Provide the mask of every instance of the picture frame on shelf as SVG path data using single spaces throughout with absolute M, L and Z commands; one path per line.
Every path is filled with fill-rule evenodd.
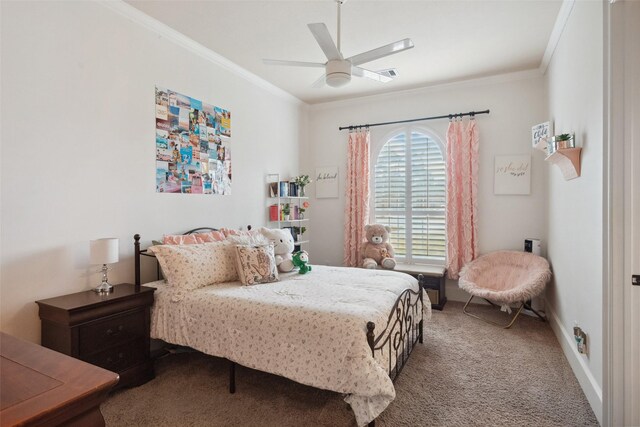
M 540 150 L 546 153 L 547 147 L 547 142 L 553 135 L 553 123 L 550 121 L 538 124 L 532 127 L 532 148 Z

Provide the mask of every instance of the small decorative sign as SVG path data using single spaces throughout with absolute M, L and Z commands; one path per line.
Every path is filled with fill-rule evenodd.
M 532 128 L 532 148 L 541 150 L 545 152 L 546 148 L 547 141 L 553 134 L 553 130 L 551 122 L 548 121 L 534 126 Z
M 526 195 L 530 194 L 531 160 L 531 155 L 514 155 L 510 156 L 495 156 L 494 179 L 494 194 L 499 195 Z
M 320 167 L 315 169 L 316 194 L 316 198 L 338 198 L 338 166 L 329 166 L 327 167 Z

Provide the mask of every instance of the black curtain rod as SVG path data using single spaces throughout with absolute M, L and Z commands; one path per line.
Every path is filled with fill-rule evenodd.
M 377 126 L 389 125 L 394 124 L 406 123 L 439 119 L 451 119 L 465 116 L 469 116 L 473 117 L 480 114 L 489 114 L 490 110 L 489 109 L 482 111 L 473 111 L 465 113 L 460 113 L 429 117 L 413 119 L 394 121 L 377 123 L 360 125 L 354 125 L 338 127 L 340 131 L 346 129 L 352 130 L 365 127 L 366 128 Z

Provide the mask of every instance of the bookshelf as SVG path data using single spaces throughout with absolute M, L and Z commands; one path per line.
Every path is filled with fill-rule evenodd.
M 282 179 L 280 174 L 267 174 L 267 188 L 269 205 L 267 209 L 268 222 L 271 228 L 291 229 L 297 251 L 304 245 L 309 243 L 309 240 L 305 238 L 307 234 L 310 221 L 304 205 L 310 198 L 306 196 L 300 196 L 300 189 L 292 182 Z

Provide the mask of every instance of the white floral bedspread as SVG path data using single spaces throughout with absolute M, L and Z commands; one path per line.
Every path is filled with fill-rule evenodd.
M 294 273 L 282 274 L 279 282 L 244 287 L 238 282 L 213 285 L 188 292 L 181 302 L 171 302 L 172 289 L 162 282 L 147 284 L 157 288 L 151 322 L 151 337 L 175 344 L 188 346 L 208 354 L 229 359 L 244 366 L 279 375 L 307 385 L 347 394 L 346 400 L 353 409 L 358 425 L 363 426 L 377 417 L 395 397 L 395 389 L 387 373 L 388 359 L 377 355 L 374 360 L 366 340 L 366 325 L 369 320 L 375 322 L 379 332 L 386 325 L 390 310 L 400 294 L 407 288 L 418 289 L 418 280 L 406 274 L 392 271 L 319 266 L 313 265 L 313 271 L 305 275 Z M 424 292 L 425 320 L 430 317 L 431 310 L 428 298 Z

